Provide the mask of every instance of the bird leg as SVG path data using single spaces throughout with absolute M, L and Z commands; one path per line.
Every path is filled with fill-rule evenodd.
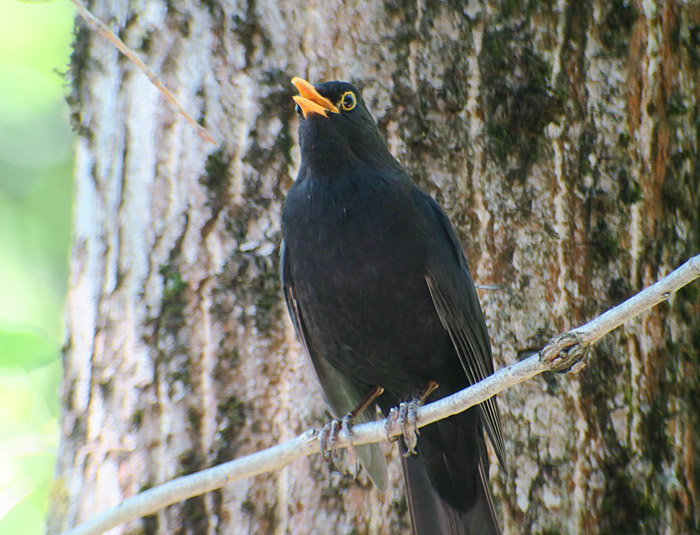
M 417 436 L 419 432 L 417 425 L 417 409 L 424 404 L 430 394 L 439 386 L 437 382 L 430 380 L 418 397 L 408 402 L 401 402 L 398 408 L 392 408 L 389 414 L 385 428 L 388 437 L 390 441 L 397 440 L 391 437 L 396 431 L 400 430 L 404 445 L 407 451 L 402 454 L 406 457 L 417 453 L 415 448 L 417 444 Z
M 352 437 L 351 428 L 353 420 L 350 412 L 339 420 L 335 419 L 324 426 L 321 432 L 320 447 L 325 461 L 331 463 L 343 474 L 355 477 L 357 469 L 356 462 L 356 457 L 352 443 Z M 339 453 L 337 447 L 337 440 L 341 431 L 345 431 L 350 439 L 348 450 L 348 459 L 351 469 L 346 469 L 341 465 Z
M 323 427 L 320 438 L 320 448 L 324 459 L 328 462 L 332 462 L 335 467 L 344 475 L 348 475 L 354 478 L 357 476 L 358 468 L 357 458 L 354 446 L 352 442 L 352 432 L 351 428 L 356 417 L 363 413 L 365 409 L 379 397 L 385 390 L 379 386 L 375 386 L 368 393 L 358 404 L 352 411 L 339 420 L 334 419 Z M 352 468 L 348 470 L 344 469 L 341 465 L 337 445 L 338 436 L 341 432 L 345 432 L 349 439 L 348 448 L 348 463 Z

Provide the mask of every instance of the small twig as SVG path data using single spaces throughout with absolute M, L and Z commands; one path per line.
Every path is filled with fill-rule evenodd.
M 160 80 L 128 46 L 107 27 L 104 23 L 94 16 L 80 0 L 70 0 L 75 6 L 78 12 L 81 16 L 92 28 L 111 42 L 140 69 L 159 90 L 170 104 L 174 106 L 191 126 L 192 126 L 200 137 L 206 141 L 218 146 L 216 141 L 203 126 L 197 123 L 192 116 L 187 113 L 174 96 L 164 85 Z
M 420 408 L 417 414 L 418 428 L 461 412 L 516 384 L 523 382 L 545 371 L 571 370 L 572 361 L 579 362 L 591 344 L 626 321 L 667 299 L 680 288 L 700 277 L 700 255 L 697 255 L 658 282 L 588 323 L 554 338 L 539 352 L 515 364 L 502 368 L 483 380 L 455 394 Z M 167 506 L 220 488 L 234 481 L 277 470 L 297 459 L 319 451 L 319 432 L 311 429 L 294 439 L 247 456 L 187 476 L 181 477 L 126 499 L 119 505 L 101 513 L 63 534 L 66 535 L 90 535 L 99 534 L 122 523 L 151 514 Z M 353 428 L 353 444 L 358 445 L 386 441 L 385 419 L 360 425 Z M 347 436 L 341 432 L 337 447 L 348 447 Z

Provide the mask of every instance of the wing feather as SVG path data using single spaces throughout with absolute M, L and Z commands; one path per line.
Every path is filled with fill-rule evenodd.
M 322 355 L 316 355 L 312 352 L 304 324 L 303 313 L 296 295 L 292 275 L 289 268 L 289 262 L 283 242 L 281 250 L 281 281 L 289 313 L 297 336 L 303 347 L 308 366 L 313 372 L 325 400 L 335 418 L 341 418 L 355 408 L 363 399 L 366 394 L 354 381 L 331 366 Z M 369 444 L 356 447 L 357 456 L 377 488 L 382 491 L 386 489 L 388 482 L 388 475 L 385 457 L 379 444 Z M 371 410 L 367 410 L 355 419 L 355 423 L 369 422 L 373 419 Z
M 441 322 L 448 333 L 458 354 L 467 378 L 473 384 L 493 373 L 493 364 L 490 344 L 486 326 L 472 279 L 468 269 L 464 253 L 446 214 L 432 198 L 424 194 L 424 198 L 447 239 L 458 264 L 458 271 L 442 262 L 438 262 L 439 255 L 431 262 L 425 275 L 426 283 Z M 502 468 L 507 472 L 503 435 L 496 397 L 492 397 L 479 405 L 487 434 L 495 450 Z

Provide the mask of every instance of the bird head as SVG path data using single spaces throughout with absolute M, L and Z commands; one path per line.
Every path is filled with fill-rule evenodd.
M 293 97 L 300 120 L 299 136 L 302 158 L 302 164 L 318 170 L 330 170 L 349 163 L 365 163 L 373 165 L 388 164 L 395 161 L 390 154 L 383 138 L 359 91 L 350 83 L 339 81 L 329 81 L 314 86 L 305 80 L 296 77 L 291 80 L 300 93 Z

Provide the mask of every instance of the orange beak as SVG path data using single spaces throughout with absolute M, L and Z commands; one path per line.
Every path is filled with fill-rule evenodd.
M 327 112 L 339 113 L 338 108 L 328 99 L 320 95 L 314 86 L 305 80 L 295 76 L 291 81 L 293 85 L 297 88 L 300 94 L 293 96 L 293 99 L 301 109 L 305 118 L 312 112 L 328 118 Z

